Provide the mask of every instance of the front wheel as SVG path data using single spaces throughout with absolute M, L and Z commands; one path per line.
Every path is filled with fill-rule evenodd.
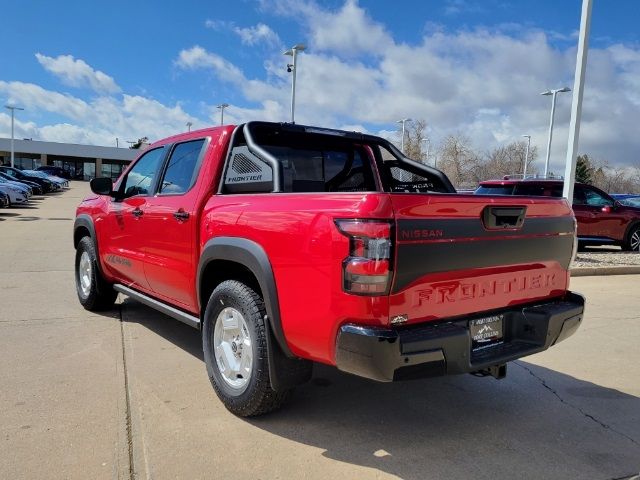
M 102 277 L 98 269 L 97 253 L 93 242 L 90 237 L 83 237 L 78 244 L 76 252 L 75 265 L 75 281 L 78 298 L 83 307 L 90 311 L 94 311 L 105 310 L 112 307 L 117 297 L 117 293 Z
M 267 413 L 280 407 L 288 398 L 290 391 L 276 392 L 271 388 L 267 342 L 268 331 L 265 322 L 265 309 L 263 300 L 252 288 L 238 281 L 228 280 L 219 284 L 212 293 L 205 311 L 202 336 L 204 357 L 209 377 L 215 392 L 230 412 L 243 417 L 255 416 Z
M 640 251 L 640 224 L 639 224 L 632 227 L 629 232 L 625 243 L 622 248 L 629 251 L 636 251 L 636 252 Z

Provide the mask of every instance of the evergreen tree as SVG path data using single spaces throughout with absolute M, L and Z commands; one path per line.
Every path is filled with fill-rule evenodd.
M 590 160 L 587 154 L 577 156 L 576 172 L 576 176 L 575 178 L 577 182 L 590 184 L 592 181 L 593 168 Z

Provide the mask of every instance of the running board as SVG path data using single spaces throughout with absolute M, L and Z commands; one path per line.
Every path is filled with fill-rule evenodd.
M 200 328 L 200 319 L 194 316 L 184 312 L 153 298 L 120 284 L 114 284 L 113 289 L 130 297 L 158 311 L 195 328 Z

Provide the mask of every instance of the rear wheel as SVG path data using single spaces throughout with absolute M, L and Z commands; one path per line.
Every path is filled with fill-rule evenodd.
M 640 224 L 632 226 L 628 234 L 627 239 L 623 247 L 625 250 L 632 251 L 636 251 L 636 252 L 640 251 Z
M 228 280 L 218 285 L 211 295 L 204 315 L 203 334 L 203 351 L 208 374 L 214 390 L 229 411 L 239 416 L 246 417 L 264 414 L 280 407 L 289 398 L 290 390 L 278 392 L 271 388 L 267 342 L 268 331 L 265 322 L 265 309 L 263 300 L 252 288 L 238 281 Z
M 76 289 L 79 300 L 85 309 L 92 311 L 104 310 L 112 307 L 117 297 L 117 293 L 103 278 L 98 269 L 97 253 L 93 242 L 90 237 L 83 237 L 78 244 L 76 252 L 75 265 L 75 277 Z

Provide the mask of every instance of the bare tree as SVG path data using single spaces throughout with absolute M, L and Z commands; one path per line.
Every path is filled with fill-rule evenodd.
M 475 187 L 476 183 L 475 179 L 476 177 L 475 173 L 478 169 L 480 159 L 476 152 L 472 149 L 469 139 L 462 135 L 450 135 L 444 141 L 439 150 L 439 157 L 438 168 L 446 174 L 455 187 L 460 188 L 468 188 Z
M 425 149 L 425 143 L 429 142 L 426 132 L 427 123 L 423 118 L 406 124 L 405 128 L 404 151 L 406 156 L 412 159 L 423 163 L 427 163 L 427 153 Z M 402 134 L 402 130 L 400 127 L 398 133 L 398 138 L 401 139 Z
M 498 147 L 486 154 L 482 160 L 478 164 L 475 171 L 473 180 L 477 182 L 485 180 L 501 178 L 506 175 L 523 174 L 527 143 L 523 141 L 517 141 L 506 145 Z M 533 164 L 537 156 L 537 148 L 534 144 L 529 150 L 529 155 L 527 161 L 527 173 L 536 173 L 536 169 Z

